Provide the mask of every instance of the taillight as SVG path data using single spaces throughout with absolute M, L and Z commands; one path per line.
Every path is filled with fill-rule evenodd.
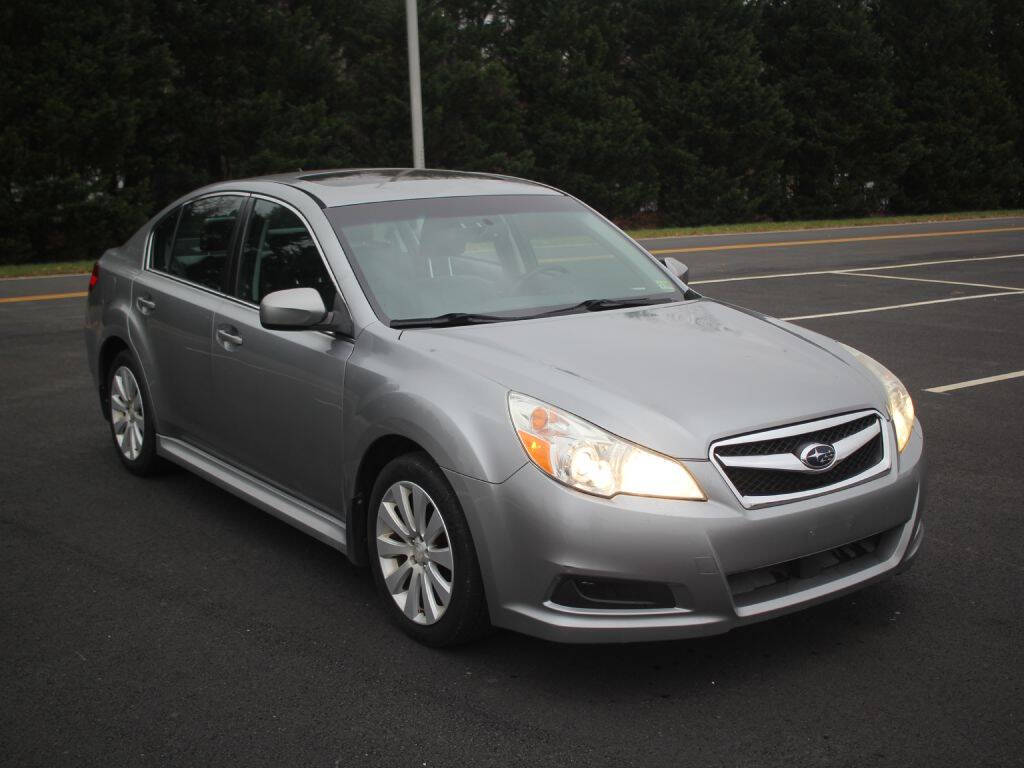
M 88 285 L 89 292 L 91 292 L 98 282 L 99 278 L 99 265 L 98 260 L 94 265 L 91 273 Z

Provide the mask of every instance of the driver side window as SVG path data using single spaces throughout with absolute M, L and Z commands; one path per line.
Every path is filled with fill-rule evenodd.
M 258 304 L 268 293 L 291 288 L 308 287 L 316 289 L 322 296 L 325 306 L 329 308 L 334 305 L 336 291 L 311 235 L 299 217 L 285 206 L 257 198 L 250 216 L 241 254 L 237 296 L 246 301 Z

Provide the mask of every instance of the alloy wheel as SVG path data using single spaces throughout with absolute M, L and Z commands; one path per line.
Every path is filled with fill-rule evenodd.
M 110 406 L 114 437 L 121 454 L 130 461 L 136 461 L 142 450 L 145 431 L 145 415 L 141 390 L 133 373 L 129 367 L 122 365 L 116 369 L 111 380 Z
M 422 625 L 433 625 L 443 616 L 450 603 L 454 576 L 452 551 L 446 525 L 441 512 L 428 493 L 416 483 L 400 481 L 387 488 L 378 507 L 376 525 L 376 549 L 385 585 L 398 607 L 409 620 Z

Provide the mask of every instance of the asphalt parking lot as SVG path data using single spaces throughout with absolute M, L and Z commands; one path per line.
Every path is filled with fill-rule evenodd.
M 26 299 L 83 291 L 83 277 L 0 281 L 0 692 L 0 755 L 5 765 L 498 765 L 855 766 L 1020 765 L 1023 742 L 1024 601 L 1022 597 L 1024 394 L 1024 371 L 1024 218 L 934 224 L 651 240 L 646 247 L 689 263 L 693 285 L 707 296 L 766 311 L 858 347 L 893 369 L 910 388 L 924 428 L 930 469 L 924 549 L 909 573 L 819 607 L 713 638 L 647 645 L 563 647 L 503 631 L 476 645 L 445 652 L 420 647 L 393 628 L 377 605 L 371 580 L 337 553 L 183 470 L 145 481 L 121 469 L 91 388 L 81 336 L 82 298 Z

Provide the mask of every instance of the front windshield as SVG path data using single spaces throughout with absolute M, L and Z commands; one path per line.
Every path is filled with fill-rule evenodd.
M 509 319 L 533 316 L 590 300 L 667 301 L 682 299 L 683 295 L 651 259 L 613 227 L 572 198 L 548 195 L 434 198 L 335 207 L 325 211 L 374 306 L 389 322 L 463 313 Z

